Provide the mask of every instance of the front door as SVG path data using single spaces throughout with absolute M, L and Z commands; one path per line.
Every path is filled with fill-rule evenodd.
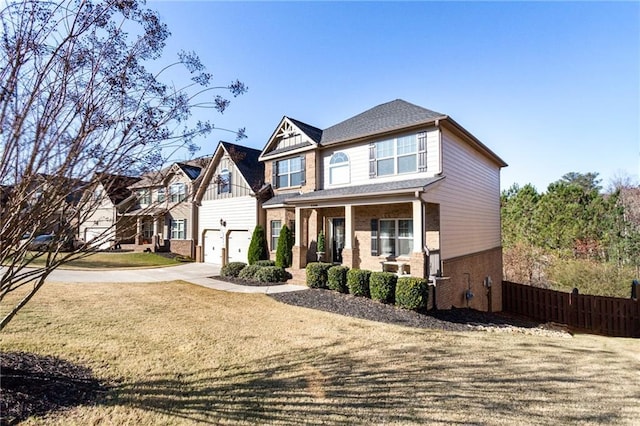
M 335 218 L 331 219 L 331 223 L 332 239 L 331 243 L 332 251 L 332 263 L 342 263 L 342 251 L 344 247 L 345 241 L 345 218 Z

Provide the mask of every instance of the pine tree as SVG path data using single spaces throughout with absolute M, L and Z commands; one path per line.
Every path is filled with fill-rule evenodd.
M 277 247 L 276 254 L 276 266 L 284 268 L 291 266 L 292 260 L 292 235 L 289 229 L 286 225 L 283 225 L 280 231 Z
M 266 240 L 264 229 L 261 225 L 257 225 L 254 230 L 248 251 L 248 262 L 250 265 L 255 263 L 256 261 L 261 260 L 267 259 Z

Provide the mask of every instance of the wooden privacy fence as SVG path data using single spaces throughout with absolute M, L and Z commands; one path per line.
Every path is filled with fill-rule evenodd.
M 567 293 L 504 281 L 502 286 L 503 292 L 503 311 L 524 316 L 544 322 L 554 322 L 564 324 L 583 331 L 610 336 L 621 337 L 640 337 L 640 302 L 637 300 Z

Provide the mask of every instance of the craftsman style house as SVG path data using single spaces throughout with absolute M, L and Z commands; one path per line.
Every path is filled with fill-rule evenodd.
M 354 268 L 377 270 L 385 269 L 421 277 L 435 277 L 437 308 L 468 306 L 480 310 L 501 309 L 502 256 L 500 222 L 500 169 L 507 164 L 451 117 L 398 99 L 375 107 L 326 129 L 322 130 L 288 117 L 283 117 L 262 151 L 259 159 L 264 163 L 265 181 L 271 184 L 274 197 L 263 203 L 268 244 L 273 257 L 281 227 L 286 223 L 295 233 L 292 271 L 296 277 L 308 262 L 317 260 L 316 248 L 318 232 L 324 232 L 327 242 L 323 260 Z
M 141 178 L 102 173 L 98 173 L 93 180 L 95 185 L 85 190 L 83 203 L 79 213 L 79 227 L 78 238 L 90 244 L 97 249 L 108 249 L 120 242 L 132 239 L 135 234 L 135 221 L 123 219 L 123 215 L 132 205 L 135 200 L 129 187 L 138 182 Z
M 201 182 L 201 172 L 209 162 L 209 158 L 201 158 L 185 162 L 177 162 L 159 172 L 154 172 L 143 175 L 139 181 L 129 187 L 136 200 L 134 207 L 128 210 L 125 216 L 135 217 L 137 233 L 134 239 L 123 243 L 130 243 L 135 250 L 167 251 L 194 258 L 198 239 L 198 210 L 194 200 L 195 194 Z
M 258 160 L 261 151 L 230 143 L 220 141 L 208 166 L 203 173 L 202 183 L 199 187 L 195 196 L 199 211 L 198 237 L 201 244 L 198 248 L 197 260 L 215 264 L 225 264 L 229 262 L 247 262 L 248 249 L 254 229 L 258 223 L 262 222 L 261 195 L 260 191 L 264 181 L 264 166 Z

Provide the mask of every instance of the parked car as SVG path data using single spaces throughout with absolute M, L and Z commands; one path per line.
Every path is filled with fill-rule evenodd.
M 52 248 L 60 242 L 60 237 L 54 235 L 47 234 L 43 235 L 36 236 L 27 246 L 28 250 L 41 252 L 46 251 Z M 71 251 L 79 249 L 85 245 L 84 241 L 77 238 L 69 238 L 61 242 L 62 244 L 61 251 Z

